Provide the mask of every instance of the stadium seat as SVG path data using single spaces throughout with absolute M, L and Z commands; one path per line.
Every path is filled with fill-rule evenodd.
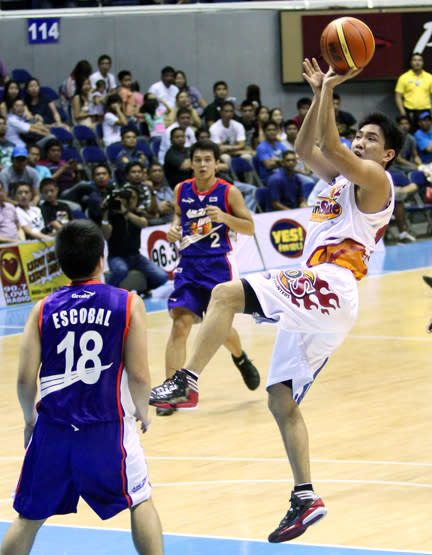
M 243 174 L 247 173 L 252 176 L 253 183 L 258 187 L 262 187 L 263 185 L 252 164 L 247 160 L 236 156 L 231 158 L 230 170 L 235 180 L 246 182 L 243 176 Z
M 78 148 L 82 148 L 86 146 L 92 145 L 96 146 L 98 142 L 97 137 L 94 131 L 90 128 L 84 125 L 78 125 L 80 124 L 72 126 L 72 132 L 75 140 L 77 144 Z
M 27 70 L 19 68 L 17 68 L 12 70 L 11 75 L 11 79 L 16 81 L 22 84 L 26 83 L 32 76 Z
M 80 163 L 82 163 L 82 159 L 80 154 L 79 153 L 74 147 L 70 146 L 66 146 L 64 145 L 62 149 L 62 159 L 67 160 L 75 159 L 76 160 Z
M 302 182 L 302 192 L 303 198 L 307 199 L 309 196 L 315 185 L 315 183 L 311 181 L 309 182 Z
M 71 146 L 74 140 L 74 138 L 72 134 L 66 129 L 62 127 L 51 127 L 50 130 L 53 135 L 63 144 L 65 144 Z
M 85 147 L 81 150 L 81 154 L 85 171 L 87 175 L 90 180 L 92 179 L 92 168 L 97 164 L 102 163 L 107 164 L 107 158 L 105 152 L 99 147 L 95 145 L 90 145 Z
M 155 136 L 150 138 L 149 143 L 154 154 L 154 157 L 157 158 L 158 156 L 159 151 L 162 138 L 161 136 Z
M 136 150 L 138 150 L 144 153 L 147 159 L 151 162 L 154 156 L 152 149 L 149 144 L 143 141 L 138 141 L 136 145 Z
M 255 189 L 255 196 L 257 204 L 261 212 L 265 212 L 272 211 L 272 207 L 271 203 L 270 192 L 267 187 L 263 187 Z
M 46 86 L 41 86 L 40 89 L 40 93 L 49 99 L 49 101 L 54 101 L 59 99 L 59 95 L 57 94 L 55 90 L 50 87 Z

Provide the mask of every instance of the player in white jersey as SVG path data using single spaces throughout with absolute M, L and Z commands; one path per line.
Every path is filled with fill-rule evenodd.
M 278 323 L 279 328 L 269 371 L 267 385 L 270 409 L 279 427 L 295 481 L 290 508 L 279 525 L 269 536 L 269 542 L 284 542 L 299 536 L 312 524 L 324 517 L 327 511 L 322 500 L 312 489 L 307 431 L 299 407 L 299 403 L 329 356 L 339 347 L 355 322 L 358 308 L 358 280 L 366 275 L 368 260 L 390 219 L 394 205 L 394 191 L 390 176 L 385 170 L 398 153 L 402 144 L 402 136 L 396 125 L 384 114 L 371 114 L 361 122 L 350 152 L 342 145 L 337 129 L 333 104 L 333 87 L 358 74 L 353 71 L 340 76 L 330 70 L 324 76 L 315 60 L 305 59 L 303 76 L 312 88 L 315 96 L 296 140 L 296 153 L 312 170 L 330 185 L 318 196 L 308 227 L 304 251 L 305 261 L 301 268 L 289 271 L 277 270 L 217 285 L 213 291 L 207 314 L 198 334 L 194 348 L 185 368 L 176 372 L 165 401 L 173 404 L 190 395 L 193 388 L 192 380 L 196 379 L 226 337 L 235 314 L 241 312 L 254 315 L 256 319 Z M 149 404 L 161 401 L 158 388 L 153 388 Z

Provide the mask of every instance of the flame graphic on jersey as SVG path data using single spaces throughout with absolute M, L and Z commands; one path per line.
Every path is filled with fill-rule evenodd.
M 332 293 L 328 282 L 322 279 L 317 275 L 311 271 L 292 270 L 280 272 L 276 277 L 279 285 L 285 292 L 289 293 L 291 300 L 297 307 L 301 307 L 301 303 L 303 303 L 304 308 L 308 310 L 315 308 L 319 309 L 324 314 L 329 314 L 329 309 L 335 310 L 340 307 L 339 297 L 334 293 Z

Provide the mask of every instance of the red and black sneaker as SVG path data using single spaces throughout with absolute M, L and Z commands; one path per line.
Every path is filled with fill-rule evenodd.
M 291 540 L 299 536 L 305 532 L 308 527 L 316 523 L 320 520 L 328 513 L 322 500 L 312 491 L 301 491 L 295 492 L 293 491 L 290 498 L 291 506 L 287 513 L 278 526 L 268 537 L 268 541 L 272 543 L 278 543 Z
M 154 387 L 151 392 L 150 397 L 149 404 L 153 406 L 164 408 L 185 409 L 193 409 L 197 407 L 198 403 L 198 387 L 197 380 L 182 370 L 177 370 L 171 378 L 166 379 L 162 385 Z

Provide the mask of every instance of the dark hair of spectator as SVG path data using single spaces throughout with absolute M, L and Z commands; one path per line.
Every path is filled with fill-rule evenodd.
M 256 102 L 260 107 L 261 105 L 260 87 L 258 85 L 254 84 L 249 84 L 246 89 L 246 100 L 250 101 L 251 102 Z
M 82 89 L 83 86 L 86 81 L 90 81 L 88 77 L 84 77 L 77 80 L 76 81 L 76 90 L 75 95 L 78 96 L 81 108 L 85 103 L 87 100 L 88 102 L 88 93 L 84 96 Z
M 170 131 L 170 139 L 172 140 L 173 137 L 176 132 L 182 132 L 184 135 L 185 131 L 182 128 L 178 127 L 174 128 Z
M 113 104 L 117 103 L 121 104 L 121 97 L 116 93 L 115 93 L 108 96 L 106 102 L 106 110 L 108 110 Z
M 178 117 L 183 114 L 187 114 L 191 115 L 192 113 L 190 109 L 185 107 L 181 107 L 183 108 L 179 108 L 176 115 L 177 121 L 178 119 Z
M 111 63 L 112 63 L 112 60 L 110 56 L 106 54 L 101 54 L 103 55 L 100 55 L 97 62 L 98 64 L 99 65 L 102 61 L 107 60 Z
M 54 138 L 47 141 L 44 146 L 46 154 L 54 146 L 62 148 L 62 144 L 58 139 Z
M 312 103 L 311 99 L 308 97 L 303 97 L 299 99 L 296 104 L 297 109 L 300 109 L 301 107 L 310 106 Z
M 386 168 L 388 168 L 398 155 L 403 145 L 404 140 L 402 132 L 393 120 L 386 115 L 380 112 L 375 112 L 368 115 L 359 123 L 358 128 L 359 130 L 366 125 L 372 124 L 373 125 L 377 125 L 381 130 L 384 136 L 385 141 L 384 146 L 385 149 L 395 149 L 395 156 L 391 161 L 387 163 Z
M 38 144 L 34 143 L 30 144 L 27 145 L 27 149 L 29 152 L 31 148 L 32 149 L 36 148 L 39 152 L 41 152 L 41 148 Z
M 269 119 L 269 120 L 264 123 L 263 126 L 263 131 L 267 131 L 266 130 L 269 126 L 273 126 L 277 129 L 278 127 L 276 123 L 272 120 Z
M 130 132 L 134 133 L 135 136 L 137 136 L 137 134 L 135 130 L 130 127 L 126 126 L 123 126 L 121 129 L 121 137 L 123 140 L 123 136 L 127 133 Z
M 251 107 L 255 110 L 255 107 L 252 101 L 248 99 L 246 99 L 241 103 L 240 108 Z
M 132 73 L 128 70 L 121 70 L 118 74 L 118 80 L 119 82 L 123 80 L 125 78 L 123 77 L 132 76 Z
M 100 229 L 93 221 L 82 219 L 78 219 L 65 224 L 59 231 L 56 237 L 55 248 L 56 255 L 60 266 L 63 271 L 70 279 L 75 280 L 85 278 L 90 276 L 96 268 L 100 259 L 104 254 L 104 239 Z
M 222 80 L 218 80 L 220 81 L 216 81 L 213 85 L 213 92 L 215 92 L 216 88 L 220 86 L 222 86 L 228 89 L 228 86 L 226 82 Z
M 207 141 L 210 136 L 209 130 L 206 128 L 198 128 L 195 133 L 195 137 L 197 141 L 201 140 L 200 137 L 203 133 L 205 133 L 207 138 L 206 139 Z
M 411 57 L 410 55 L 410 59 L 409 61 L 411 62 L 413 58 L 414 57 L 419 56 L 423 59 L 424 59 L 422 53 L 418 52 L 412 52 Z
M 20 89 L 20 85 L 18 81 L 13 80 L 9 80 L 5 85 L 4 88 L 3 97 L 3 101 L 5 102 L 7 110 L 8 111 L 12 108 L 13 104 L 16 99 L 22 99 Z M 18 93 L 16 97 L 11 98 L 9 94 L 9 89 L 12 84 L 16 85 L 18 89 Z
M 144 167 L 140 162 L 136 161 L 132 161 L 128 163 L 125 168 L 125 175 L 128 175 L 130 171 L 133 167 L 138 166 L 142 169 L 144 169 Z
M 19 187 L 23 187 L 23 186 L 27 187 L 29 191 L 33 194 L 32 188 L 30 184 L 24 181 L 18 181 L 15 185 L 15 197 Z
M 102 167 L 103 168 L 107 171 L 110 176 L 112 175 L 112 173 L 110 168 L 108 165 L 101 163 L 100 163 L 92 167 L 92 176 L 94 179 L 95 171 L 98 169 Z
M 76 65 L 72 71 L 71 73 L 71 77 L 77 82 L 85 78 L 89 78 L 92 72 L 92 67 L 90 63 L 86 60 L 80 60 Z
M 58 185 L 54 179 L 47 177 L 42 180 L 39 187 L 40 191 L 42 192 L 44 188 L 45 187 L 49 185 L 54 185 L 57 189 L 59 188 Z
M 159 162 L 155 161 L 150 163 L 147 169 L 148 173 L 150 172 L 153 167 L 159 167 L 163 169 L 163 164 L 162 164 Z
M 97 80 L 95 84 L 96 86 L 96 88 L 98 88 L 103 85 L 107 85 L 106 84 L 105 80 L 101 79 L 100 79 L 98 80 Z
M 411 123 L 409 117 L 406 115 L 399 115 L 396 117 L 396 121 L 399 125 L 400 123 L 400 122 L 405 120 L 409 122 L 411 126 Z
M 140 90 L 140 86 L 138 81 L 133 81 L 131 84 L 131 91 L 135 92 L 139 92 Z
M 226 101 L 224 101 L 221 106 L 221 109 L 222 111 L 225 106 L 231 106 L 235 112 L 235 105 L 232 101 L 228 100 Z
M 175 73 L 175 69 L 171 66 L 164 66 L 166 67 L 162 68 L 161 73 L 163 75 L 170 73 Z
M 219 148 L 217 144 L 210 140 L 199 140 L 191 146 L 190 153 L 190 157 L 193 161 L 194 153 L 198 150 L 205 151 L 209 151 L 213 153 L 216 162 L 220 157 L 220 152 Z
M 147 113 L 152 117 L 154 117 L 158 106 L 159 102 L 156 98 L 152 98 L 153 94 L 151 93 L 146 93 L 144 96 L 144 102 L 140 109 L 141 114 L 142 113 Z

